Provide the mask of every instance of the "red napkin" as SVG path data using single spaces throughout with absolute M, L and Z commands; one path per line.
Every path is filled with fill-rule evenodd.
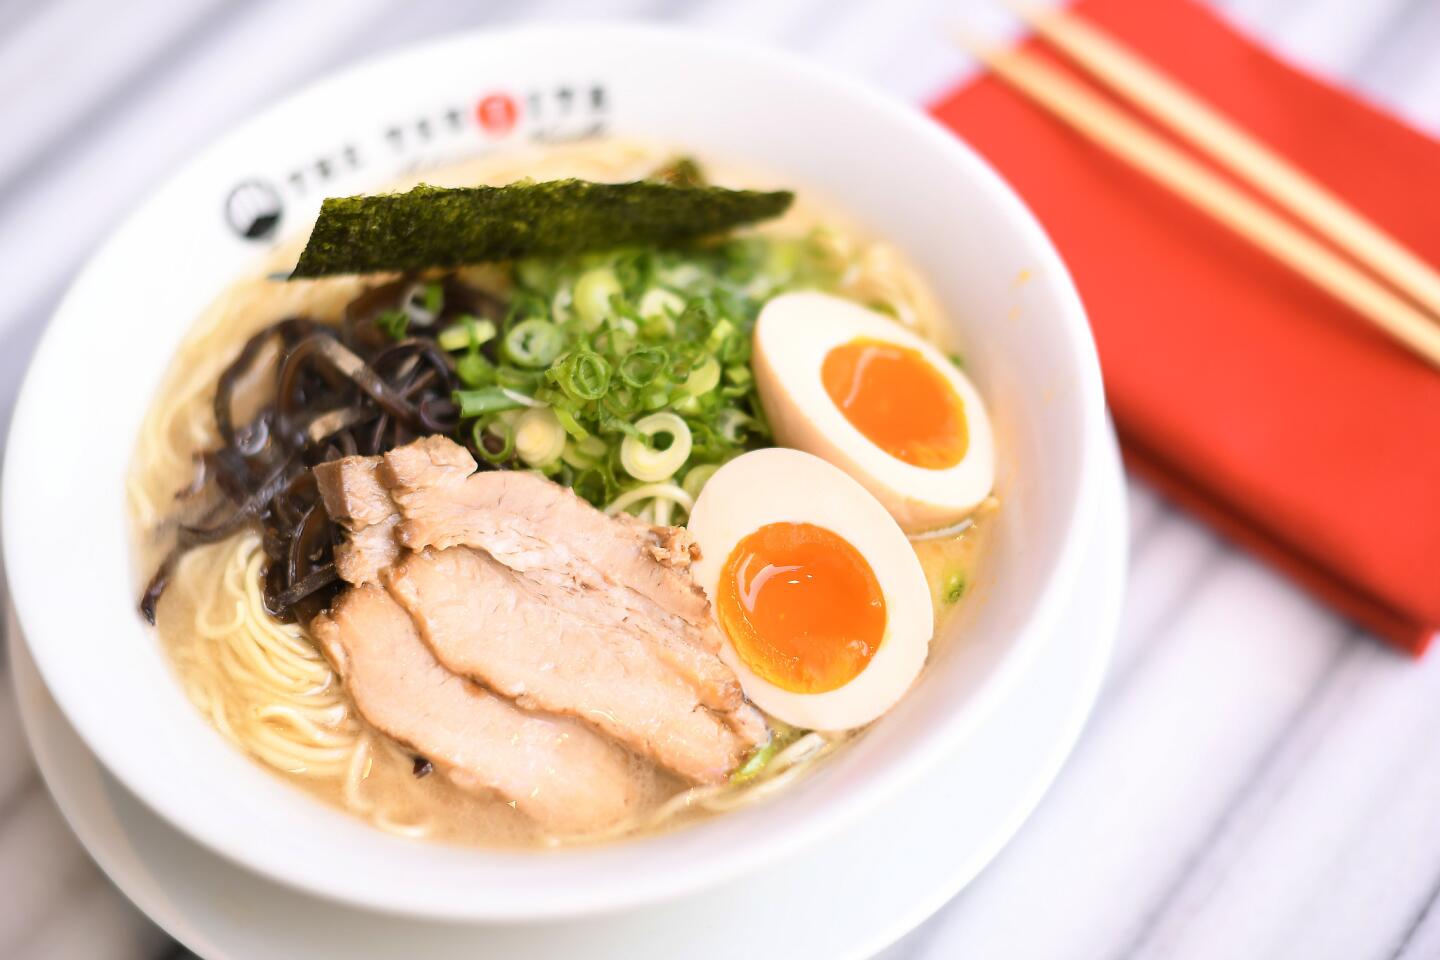
M 1440 628 L 1440 374 L 1377 332 L 1364 320 L 1045 113 L 992 76 L 980 76 L 935 104 L 933 114 L 987 157 L 1025 199 L 1053 238 L 1075 277 L 1094 329 L 1114 418 L 1130 465 L 1169 495 L 1363 625 L 1418 656 Z M 1190 0 L 1080 0 L 1072 9 L 1102 26 L 1348 200 L 1425 258 L 1440 264 L 1440 145 L 1369 106 L 1275 59 Z

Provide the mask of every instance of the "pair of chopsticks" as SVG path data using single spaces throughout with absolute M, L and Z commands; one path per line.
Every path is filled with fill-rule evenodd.
M 1440 272 L 1317 182 L 1092 23 L 1060 8 L 1040 9 L 1005 0 L 1039 36 L 1096 79 L 1183 138 L 1331 243 L 1331 249 L 1061 70 L 1018 48 L 1000 49 L 962 37 L 961 42 L 996 75 L 1103 148 L 1176 193 L 1340 301 L 1435 367 L 1440 368 Z

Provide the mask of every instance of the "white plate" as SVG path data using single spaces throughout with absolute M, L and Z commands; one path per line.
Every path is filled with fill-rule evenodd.
M 1098 691 L 1117 625 L 1126 569 L 1127 530 L 1118 457 L 1105 482 L 1102 512 L 1085 554 L 1087 577 L 1066 604 L 1063 642 L 1052 643 L 996 709 L 982 731 L 905 791 L 830 839 L 760 873 L 651 909 L 547 925 L 482 926 L 423 922 L 355 910 L 276 885 L 212 853 L 163 822 L 104 771 L 55 707 L 22 643 L 11 642 L 11 659 L 22 719 L 40 769 L 68 822 L 103 869 L 137 905 L 186 946 L 210 960 L 344 956 L 352 960 L 387 957 L 622 958 L 819 958 L 868 957 L 903 936 L 956 894 L 995 856 L 1033 810 L 1075 742 Z

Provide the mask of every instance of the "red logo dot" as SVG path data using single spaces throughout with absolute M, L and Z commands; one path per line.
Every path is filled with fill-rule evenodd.
M 493 93 L 481 98 L 476 107 L 476 116 L 482 128 L 492 135 L 499 136 L 509 133 L 515 126 L 518 116 L 518 106 L 513 97 L 505 93 Z

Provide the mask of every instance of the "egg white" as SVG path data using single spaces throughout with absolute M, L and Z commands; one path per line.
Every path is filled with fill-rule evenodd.
M 764 408 L 779 444 L 809 452 L 837 466 L 865 486 L 906 530 L 916 531 L 939 527 L 963 519 L 991 493 L 995 474 L 993 433 L 984 403 L 972 383 L 934 345 L 885 316 L 844 299 L 822 293 L 804 292 L 777 296 L 762 309 L 754 331 L 753 371 Z M 958 465 L 942 469 L 929 469 L 909 464 L 885 451 L 852 425 L 826 391 L 821 377 L 822 363 L 831 349 L 859 338 L 875 339 L 916 350 L 947 380 L 963 404 L 968 436 L 967 450 Z
M 921 565 L 906 536 L 882 505 L 849 475 L 815 456 L 793 449 L 772 448 L 747 453 L 721 467 L 705 485 L 690 514 L 688 529 L 701 548 L 701 557 L 691 568 L 715 609 L 723 568 L 739 541 L 761 527 L 775 522 L 808 523 L 830 530 L 851 544 L 871 566 L 886 604 L 886 625 L 880 645 L 863 671 L 845 685 L 823 693 L 806 694 L 785 690 L 757 675 L 742 660 L 721 624 L 722 658 L 736 674 L 747 697 L 761 709 L 784 722 L 807 729 L 837 731 L 863 726 L 882 715 L 907 691 L 924 665 L 935 624 L 929 589 Z

